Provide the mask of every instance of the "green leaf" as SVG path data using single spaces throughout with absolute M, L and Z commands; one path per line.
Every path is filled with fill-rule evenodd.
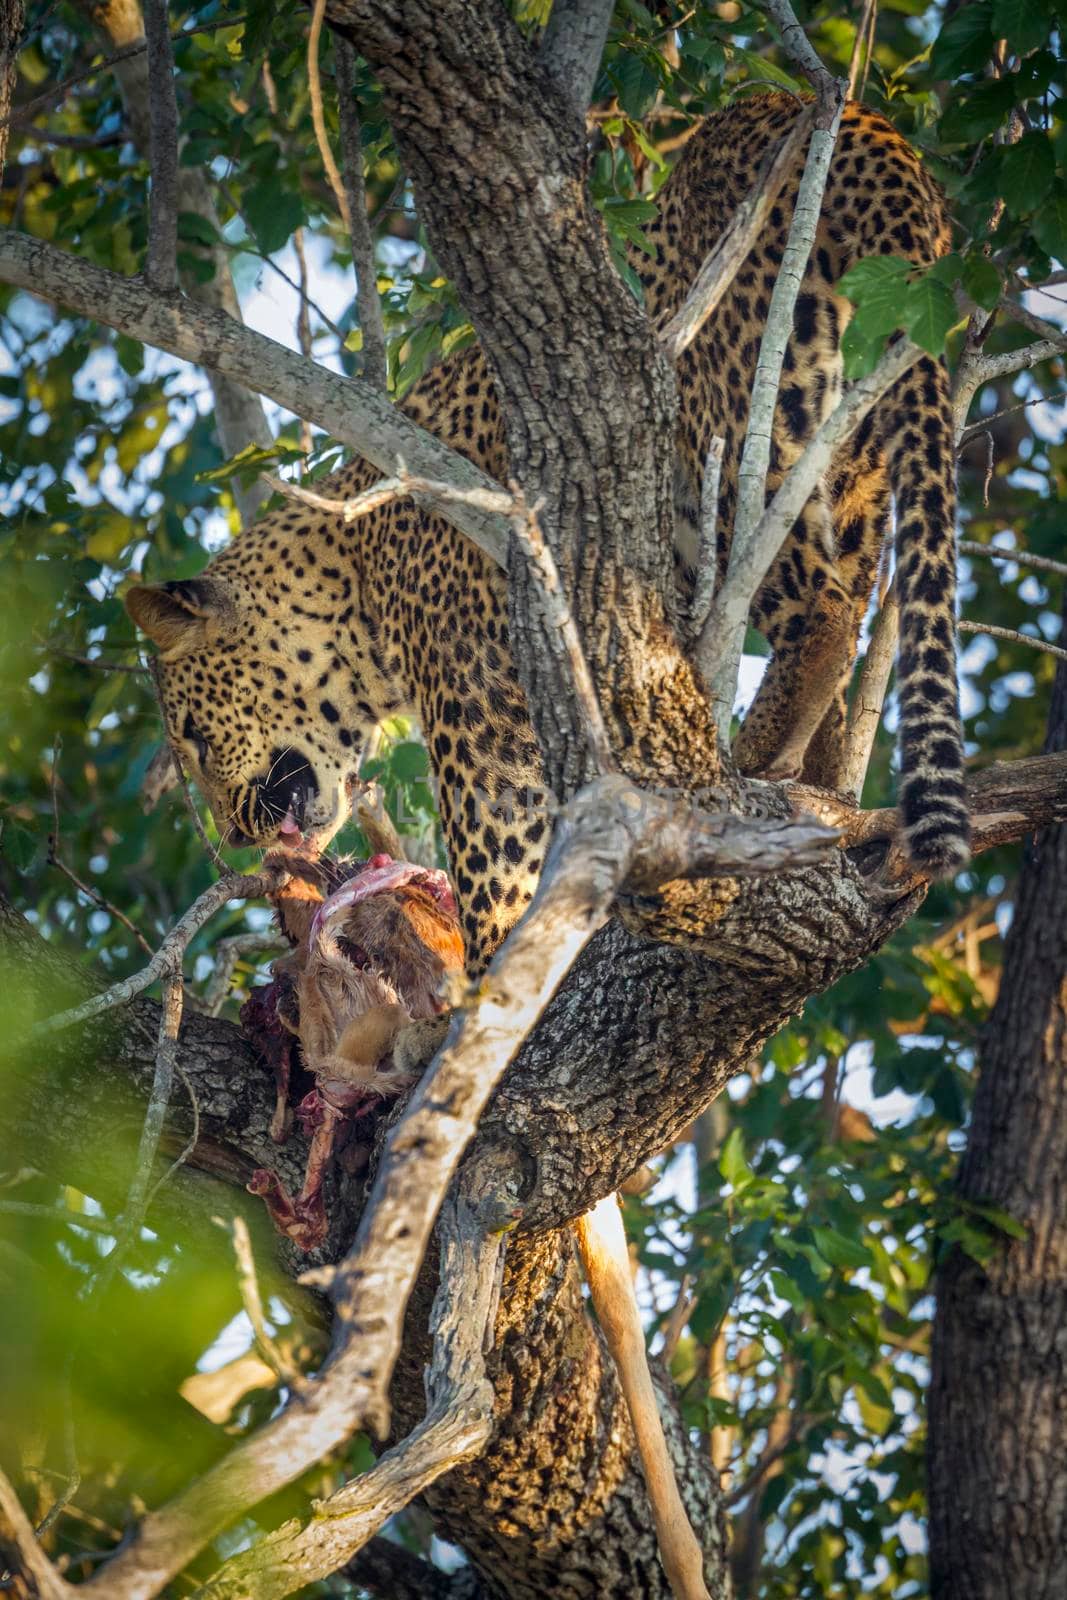
M 128 376 L 136 378 L 142 371 L 144 364 L 144 348 L 142 344 L 124 334 L 117 334 L 115 341 L 115 353 L 120 365 Z
M 1001 277 L 996 267 L 987 257 L 970 257 L 963 262 L 962 281 L 965 290 L 978 305 L 988 310 L 992 310 L 998 302 L 1002 291 Z
M 836 290 L 857 305 L 857 320 L 862 317 L 863 336 L 868 339 L 890 334 L 903 325 L 902 314 L 908 278 L 913 270 L 912 264 L 897 256 L 878 256 L 866 258 L 856 263 L 838 282 Z
M 807 86 L 764 57 L 735 45 L 731 53 L 734 60 L 747 68 L 751 78 L 756 81 L 769 82 L 789 90 L 795 94 L 810 93 Z
M 753 1174 L 745 1158 L 743 1133 L 740 1128 L 734 1128 L 724 1143 L 718 1162 L 719 1170 L 725 1180 L 736 1190 L 751 1180 Z
M 199 214 L 188 211 L 179 211 L 177 220 L 178 238 L 189 240 L 211 247 L 218 242 L 217 230 L 208 220 Z
M 983 138 L 996 131 L 1015 106 L 1019 91 L 1017 75 L 1011 74 L 1000 79 L 982 83 L 966 94 L 952 99 L 941 120 L 941 135 L 946 144 L 967 143 Z
M 1043 43 L 1047 37 L 1052 20 L 1051 7 L 1043 0 L 993 0 L 992 11 L 993 27 L 997 37 L 1004 37 L 1012 50 L 1021 55 L 1035 49 Z
M 992 29 L 993 6 L 990 0 L 979 0 L 979 3 L 966 4 L 952 17 L 941 31 L 934 44 L 931 57 L 931 70 L 935 78 L 955 78 L 958 74 L 978 70 L 991 55 L 995 41 Z
M 866 1247 L 853 1240 L 849 1239 L 835 1229 L 813 1226 L 812 1234 L 819 1252 L 827 1262 L 834 1266 L 849 1268 L 868 1266 L 872 1264 L 872 1257 Z
M 294 232 L 305 221 L 303 204 L 298 193 L 280 187 L 275 179 L 254 186 L 244 194 L 242 213 L 262 253 L 269 256 L 282 249 Z
M 1038 243 L 1050 256 L 1062 260 L 1067 260 L 1067 194 L 1061 187 L 1035 215 L 1030 225 L 1033 234 Z
M 1008 1212 L 995 1206 L 976 1204 L 969 1208 L 1008 1236 L 1020 1240 L 1026 1239 L 1030 1234 L 1026 1225 L 1020 1222 Z
M 427 752 L 420 743 L 409 741 L 396 745 L 389 756 L 394 777 L 401 782 L 410 782 L 424 777 L 428 770 Z
M 118 672 L 109 672 L 104 677 L 104 681 L 93 696 L 86 718 L 86 725 L 91 730 L 98 728 L 103 719 L 114 707 L 125 685 L 126 675 Z
M 27 871 L 32 864 L 37 853 L 38 841 L 31 831 L 7 818 L 1 818 L 0 823 L 0 854 L 18 871 Z
M 905 306 L 904 326 L 918 345 L 932 355 L 942 354 L 948 332 L 961 318 L 951 289 L 929 272 L 908 288 Z
M 1055 178 L 1055 160 L 1051 144 L 1044 133 L 1034 132 L 1026 135 L 1014 146 L 1004 152 L 1001 169 L 1002 191 L 1009 209 L 1017 216 L 1035 210 L 1050 190 Z

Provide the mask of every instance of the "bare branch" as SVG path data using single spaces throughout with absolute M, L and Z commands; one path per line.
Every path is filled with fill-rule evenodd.
M 24 0 L 0 0 L 0 182 L 3 177 L 8 137 L 8 122 L 12 97 L 17 76 L 17 58 L 22 45 L 24 18 Z
M 260 1600 L 276 1600 L 338 1571 L 385 1522 L 443 1474 L 479 1453 L 488 1439 L 493 1419 L 493 1392 L 485 1373 L 484 1348 L 491 1343 L 498 1266 L 504 1234 L 485 1230 L 487 1221 L 499 1224 L 499 1212 L 494 1205 L 475 1207 L 463 1197 L 443 1209 L 439 1230 L 441 1245 L 440 1282 L 432 1312 L 433 1355 L 427 1374 L 428 1413 L 407 1438 L 384 1455 L 374 1468 L 316 1505 L 314 1517 L 304 1526 L 292 1521 L 224 1565 L 210 1581 L 194 1593 L 193 1600 L 243 1600 L 252 1593 Z
M 807 37 L 788 0 L 764 0 L 765 9 L 779 29 L 785 51 L 812 85 L 823 107 L 827 107 L 845 85 L 837 82 L 822 63 Z
M 738 659 L 751 603 L 788 533 L 826 471 L 837 447 L 845 441 L 886 391 L 923 355 L 921 349 L 903 338 L 888 348 L 873 372 L 852 385 L 806 447 L 763 514 L 746 546 L 740 550 L 735 532 L 728 577 L 716 598 L 696 648 L 695 662 L 720 705 L 732 706 Z
M 300 1388 L 304 1380 L 301 1370 L 292 1363 L 273 1337 L 268 1327 L 261 1297 L 248 1225 L 244 1217 L 237 1215 L 232 1218 L 231 1231 L 242 1303 L 252 1329 L 257 1350 L 264 1361 L 281 1381 L 295 1390 Z
M 307 72 L 312 120 L 317 144 L 324 169 L 340 214 L 347 230 L 352 229 L 348 197 L 329 142 L 325 121 L 319 61 L 320 36 L 325 13 L 326 0 L 314 0 L 309 27 L 307 53 Z
M 584 119 L 599 68 L 614 8 L 613 0 L 554 0 L 538 53 L 542 66 Z
M 288 947 L 275 931 L 241 933 L 221 940 L 212 948 L 212 956 L 216 965 L 202 995 L 203 1007 L 208 1015 L 217 1016 L 229 994 L 235 968 L 242 959 L 253 954 L 270 952 L 279 953 Z
M 966 540 L 959 540 L 957 546 L 959 553 L 971 557 L 980 557 L 1051 572 L 1063 576 L 1067 576 L 1067 562 L 1059 561 L 1022 550 L 1007 549 Z
M 960 619 L 957 625 L 960 632 L 965 634 L 984 635 L 1025 645 L 1067 661 L 1067 649 L 1044 640 L 1015 630 L 989 624 Z
M 859 682 L 849 715 L 846 756 L 840 784 L 842 792 L 858 800 L 861 794 L 882 713 L 890 676 L 895 662 L 899 629 L 899 607 L 895 582 L 887 590 L 871 633 Z
M 92 1286 L 92 1295 L 97 1298 L 112 1280 L 134 1240 L 139 1236 L 150 1200 L 156 1191 L 151 1186 L 159 1143 L 172 1092 L 183 1007 L 183 989 L 180 967 L 177 972 L 167 976 L 164 982 L 153 1084 L 141 1131 L 134 1173 L 123 1209 L 118 1236 Z
M 149 103 L 151 124 L 149 229 L 145 276 L 149 285 L 162 293 L 172 293 L 178 289 L 177 258 L 178 174 L 178 119 L 173 58 L 166 0 L 145 0 L 144 19 L 148 45 Z
M 953 385 L 953 412 L 957 444 L 966 430 L 967 418 L 975 393 L 984 384 L 1036 366 L 1067 351 L 1067 331 L 1056 337 L 1043 339 L 1023 348 L 1002 354 L 985 356 L 981 353 L 980 342 L 973 344 L 969 341 L 957 368 Z
M 636 1439 L 657 1534 L 661 1559 L 676 1600 L 711 1600 L 703 1577 L 703 1554 L 683 1504 L 658 1413 L 656 1396 L 649 1371 L 645 1342 L 629 1270 L 627 1246 L 616 1196 L 610 1194 L 574 1225 L 585 1270 L 600 1323 L 620 1377 Z
M 375 390 L 315 365 L 217 310 L 188 301 L 163 303 L 140 282 L 96 267 L 44 242 L 5 228 L 0 235 L 0 280 L 52 300 L 167 352 L 216 371 L 271 398 L 298 415 L 306 417 L 385 471 L 392 470 L 398 457 L 429 478 L 447 479 L 457 487 L 501 495 L 501 488 L 468 461 L 414 424 Z M 475 504 L 452 500 L 447 518 L 500 565 L 505 565 L 509 527 L 499 513 L 480 511 Z
M 848 99 L 863 99 L 874 46 L 878 0 L 865 0 L 861 21 L 856 32 L 849 70 Z
M 817 113 L 785 250 L 772 293 L 753 382 L 747 430 L 738 474 L 737 504 L 725 591 L 739 578 L 756 545 L 765 508 L 775 409 L 786 350 L 793 331 L 794 309 L 814 242 L 847 89 L 819 68 L 818 91 L 829 98 Z M 716 606 L 718 666 L 709 683 L 721 736 L 728 735 L 748 608 L 747 601 L 742 615 L 728 621 L 726 610 Z M 785 12 L 791 14 L 786 0 L 774 0 L 772 12 L 780 22 Z M 792 26 L 807 47 L 807 41 L 794 18 Z M 788 531 L 788 526 L 774 544 L 775 555 Z
M 8 1549 L 20 1564 L 14 1570 L 32 1579 L 39 1600 L 72 1600 L 77 1591 L 61 1578 L 38 1542 L 32 1525 L 6 1475 L 0 1469 L 0 1544 Z
M 615 770 L 616 765 L 609 741 L 596 691 L 553 556 L 544 538 L 537 519 L 538 505 L 527 508 L 518 486 L 511 484 L 515 502 L 512 525 L 538 581 L 547 618 L 559 637 L 566 660 L 571 689 L 589 752 L 597 771 L 602 774 Z
M 811 129 L 814 111 L 805 108 L 784 140 L 766 154 L 750 191 L 734 213 L 727 228 L 702 265 L 682 306 L 660 330 L 660 339 L 668 356 L 675 361 L 688 348 L 721 301 L 763 229 L 768 215 L 795 163 Z
M 334 41 L 342 154 L 343 183 L 348 207 L 348 224 L 357 289 L 357 310 L 362 339 L 362 375 L 365 382 L 384 391 L 387 383 L 387 343 L 381 301 L 378 290 L 374 242 L 368 218 L 359 117 L 356 93 L 355 53 L 348 40 L 336 33 Z
M 1035 830 L 1067 820 L 1067 753 L 1061 752 L 1009 762 L 997 762 L 965 776 L 968 810 L 972 820 L 973 854 L 1018 841 Z M 898 809 L 891 807 L 863 811 L 841 796 L 799 784 L 792 786 L 797 803 L 829 825 L 840 830 L 842 847 L 850 848 L 878 841 L 892 842 L 899 834 L 901 823 Z M 922 879 L 900 849 L 893 847 L 882 877 L 890 893 L 899 893 L 902 887 Z
M 261 898 L 280 887 L 289 876 L 276 867 L 268 867 L 258 874 L 226 874 L 202 893 L 178 921 L 163 941 L 150 963 L 138 973 L 120 981 L 76 1007 L 36 1023 L 34 1033 L 40 1034 L 50 1033 L 88 1020 L 114 1007 L 126 1004 L 159 980 L 171 979 L 180 975 L 184 953 L 195 933 L 220 909 L 229 901 Z

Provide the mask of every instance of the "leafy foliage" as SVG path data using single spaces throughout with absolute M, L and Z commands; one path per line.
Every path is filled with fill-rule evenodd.
M 982 1258 L 1016 1225 L 1006 1216 L 958 1209 L 951 1182 L 970 1095 L 977 1031 L 995 989 L 1014 855 L 996 851 L 928 899 L 925 914 L 867 968 L 809 1006 L 700 1124 L 695 1145 L 665 1158 L 663 1183 L 629 1210 L 655 1326 L 690 1273 L 697 1303 L 673 1362 L 692 1424 L 728 1466 L 736 1498 L 739 1593 L 780 1599 L 923 1594 L 922 1404 L 935 1258 L 951 1242 Z M 0 779 L 0 872 L 5 890 L 71 958 L 120 977 L 144 959 L 115 906 L 153 943 L 212 876 L 179 795 L 144 813 L 139 793 L 160 733 L 151 689 L 120 598 L 134 579 L 189 576 L 238 526 L 232 487 L 254 477 L 264 456 L 223 463 L 201 374 L 21 294 L 0 294 Z M 897 329 L 953 359 L 963 333 L 958 291 L 988 309 L 1067 263 L 1067 143 L 1063 115 L 1062 7 L 1045 0 L 978 0 L 954 10 L 921 0 L 882 0 L 863 94 L 919 145 L 950 196 L 957 227 L 953 255 L 925 274 L 891 255 L 859 263 L 840 286 L 856 309 L 845 340 L 849 376 L 869 370 Z M 361 364 L 349 245 L 317 161 L 306 83 L 306 15 L 256 0 L 233 22 L 210 3 L 171 7 L 185 164 L 206 177 L 219 225 L 182 215 L 182 267 L 201 280 L 211 269 L 201 247 L 222 240 L 245 311 L 295 346 L 300 250 L 309 264 L 308 311 L 314 354 L 355 375 Z M 225 1235 L 194 1234 L 161 1208 L 106 1302 L 107 1339 L 78 1311 L 73 1389 L 84 1508 L 100 1525 L 64 1515 L 50 1534 L 84 1574 L 135 1495 L 153 1501 L 226 1448 L 230 1435 L 180 1399 L 178 1387 L 227 1324 L 229 1352 L 246 1344 Z M 674 157 L 697 118 L 741 94 L 799 85 L 754 5 L 619 2 L 593 96 L 590 183 L 620 270 L 640 295 L 631 263 Z M 146 246 L 146 162 L 130 143 L 119 89 L 79 11 L 40 7 L 29 15 L 0 218 L 120 273 L 140 270 Z M 21 1379 L 1 1400 L 12 1436 L 45 1436 L 41 1511 L 64 1469 L 65 1420 L 53 1383 L 70 1347 L 69 1314 L 108 1248 L 95 1198 L 9 1172 L 10 1195 L 92 1216 L 98 1227 L 0 1212 L 1 1260 L 33 1261 L 5 1278 L 5 1338 Z M 983 391 L 960 459 L 964 534 L 1017 552 L 1062 553 L 1063 363 L 1057 361 Z M 433 260 L 373 82 L 363 73 L 357 91 L 393 394 L 400 398 L 428 365 L 474 338 L 461 303 Z M 965 650 L 967 732 L 985 760 L 1038 750 L 1052 661 L 1015 642 L 977 639 Z M 1052 587 L 1020 563 L 963 565 L 964 614 L 1055 639 L 1059 607 Z M 394 723 L 368 767 L 405 832 L 433 851 L 433 802 L 415 729 Z M 824 62 L 847 74 L 864 7 L 809 4 L 804 20 Z M 192 947 L 194 985 L 209 979 L 220 939 L 263 923 L 263 913 L 238 909 L 218 917 Z M 891 791 L 891 728 L 880 734 L 865 798 L 879 804 Z M 280 417 L 273 464 L 304 458 L 307 446 L 294 419 Z M 278 1324 L 313 1346 L 288 1291 L 272 1279 Z M 334 442 L 316 434 L 307 470 L 314 477 L 339 459 Z M 262 1390 L 241 1403 L 234 1427 L 249 1427 L 274 1401 Z M 1002 317 L 987 348 L 1011 348 L 1031 335 Z M 518 26 L 532 33 L 548 12 L 543 0 L 514 5 Z M 281 1515 L 322 1486 L 322 1474 L 263 1515 Z M 258 973 L 253 959 L 240 966 L 231 1012 Z M 339 145 L 328 44 L 326 122 Z M 429 1536 L 409 1519 L 404 1536 L 425 1549 Z M 1056 316 L 1052 287 L 1037 308 Z

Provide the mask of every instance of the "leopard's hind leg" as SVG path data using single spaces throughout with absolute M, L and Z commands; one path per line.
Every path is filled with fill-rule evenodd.
M 839 791 L 844 786 L 847 755 L 847 703 L 862 623 L 868 610 L 879 563 L 889 531 L 890 495 L 880 437 L 879 418 L 871 417 L 834 460 L 830 475 L 838 579 L 851 603 L 851 626 L 832 701 L 808 748 L 803 768 L 805 782 Z
M 766 634 L 774 653 L 755 699 L 734 742 L 733 753 L 740 770 L 773 778 L 798 777 L 804 769 L 807 750 L 832 705 L 854 647 L 854 607 L 826 550 L 832 539 L 832 518 L 828 499 L 821 486 L 809 501 L 759 592 L 751 620 Z

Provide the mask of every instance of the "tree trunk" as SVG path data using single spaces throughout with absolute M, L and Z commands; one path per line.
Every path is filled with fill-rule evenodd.
M 939 1272 L 929 1412 L 929 1476 L 932 1591 L 937 1600 L 1062 1600 L 1067 1590 L 1067 1058 L 1067 824 L 1038 834 L 1026 853 L 1005 950 L 999 995 L 986 1031 L 968 1146 L 958 1181 L 963 1200 L 996 1205 L 1026 1226 L 1026 1238 L 1008 1240 L 984 1268 L 956 1247 Z M 1060 664 L 1054 689 L 1047 748 L 1067 749 L 1067 670 Z

